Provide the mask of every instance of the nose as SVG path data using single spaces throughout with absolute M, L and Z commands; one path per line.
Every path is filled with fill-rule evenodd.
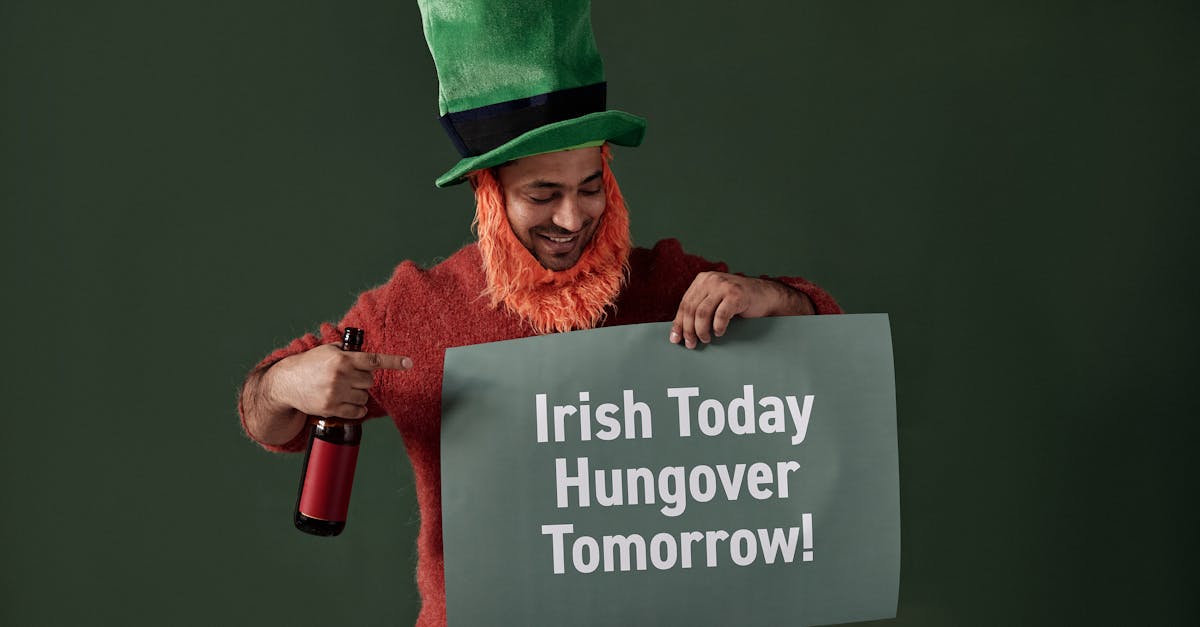
M 552 221 L 556 226 L 571 232 L 575 232 L 581 229 L 586 219 L 578 198 L 573 195 L 567 195 L 559 204 L 552 217 Z

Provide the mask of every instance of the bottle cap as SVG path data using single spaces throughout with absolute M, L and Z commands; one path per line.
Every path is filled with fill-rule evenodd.
M 364 333 L 362 329 L 351 327 L 347 327 L 343 333 L 342 346 L 343 350 L 356 351 L 361 351 L 364 340 Z

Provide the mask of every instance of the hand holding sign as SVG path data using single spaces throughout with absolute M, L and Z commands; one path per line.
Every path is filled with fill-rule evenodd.
M 697 347 L 697 342 L 710 343 L 714 335 L 718 337 L 724 336 L 732 317 L 755 318 L 769 316 L 806 315 L 815 313 L 811 303 L 805 295 L 779 282 L 746 277 L 734 274 L 709 271 L 700 273 L 693 281 L 680 303 L 669 337 L 671 343 L 678 344 L 681 340 L 688 349 Z

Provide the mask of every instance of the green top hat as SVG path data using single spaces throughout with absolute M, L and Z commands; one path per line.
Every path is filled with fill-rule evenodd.
M 522 157 L 608 141 L 619 145 L 638 146 L 645 133 L 645 119 L 620 111 L 606 110 L 603 66 L 591 30 L 589 0 L 419 0 L 425 35 L 438 72 L 440 121 L 463 158 L 436 181 L 438 188 L 461 183 L 465 174 Z

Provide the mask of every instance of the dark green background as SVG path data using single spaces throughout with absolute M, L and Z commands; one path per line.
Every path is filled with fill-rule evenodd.
M 899 407 L 903 552 L 899 625 L 1194 624 L 1198 619 L 1196 469 L 1187 459 L 1199 436 L 1194 361 L 1200 154 L 1200 11 L 1194 2 L 601 2 L 595 8 L 596 30 L 611 81 L 610 103 L 650 119 L 645 147 L 617 151 L 616 168 L 631 207 L 636 242 L 679 236 L 689 249 L 751 273 L 802 273 L 828 288 L 850 312 L 889 312 L 894 331 Z M 289 528 L 300 459 L 262 453 L 239 434 L 233 400 L 243 372 L 270 349 L 344 311 L 358 290 L 383 281 L 401 258 L 433 263 L 469 240 L 470 192 L 435 190 L 431 181 L 457 158 L 436 122 L 436 82 L 413 2 L 6 2 L 0 3 L 0 178 L 4 266 L 4 514 L 0 528 L 0 623 L 16 625 L 135 624 L 407 624 L 415 616 L 413 486 L 399 437 L 385 421 L 368 425 L 349 528 L 339 540 L 311 539 Z

